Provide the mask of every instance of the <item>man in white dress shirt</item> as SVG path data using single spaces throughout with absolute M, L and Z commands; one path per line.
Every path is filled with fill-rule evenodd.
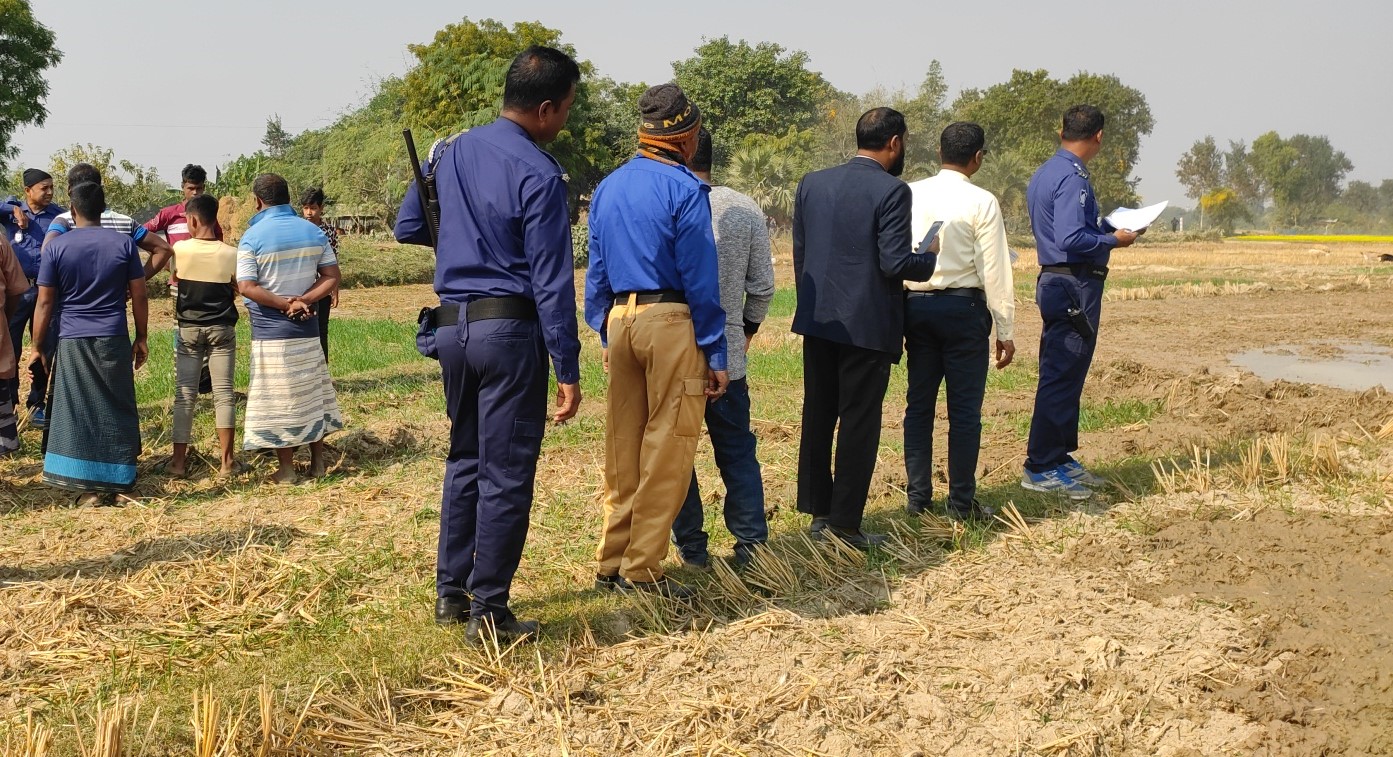
M 936 271 L 927 283 L 906 282 L 905 336 L 908 359 L 908 395 L 903 434 L 908 484 L 907 512 L 916 516 L 932 508 L 932 456 L 934 422 L 939 386 L 946 381 L 949 426 L 947 515 L 960 520 L 990 521 L 994 513 L 977 502 L 975 471 L 979 456 L 982 406 L 995 326 L 995 363 L 999 370 L 1013 361 L 1014 283 L 1005 227 L 997 197 L 970 182 L 986 155 L 984 130 L 975 123 L 958 122 L 945 127 L 940 140 L 941 171 L 934 177 L 911 183 L 913 238 L 917 244 L 935 222 L 944 222 L 938 236 L 941 245 Z

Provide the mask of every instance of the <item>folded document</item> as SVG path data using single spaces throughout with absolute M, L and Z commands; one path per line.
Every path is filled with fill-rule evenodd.
M 1138 231 L 1145 229 L 1157 220 L 1168 205 L 1168 200 L 1157 204 L 1137 209 L 1119 208 L 1103 219 L 1115 229 L 1123 229 Z

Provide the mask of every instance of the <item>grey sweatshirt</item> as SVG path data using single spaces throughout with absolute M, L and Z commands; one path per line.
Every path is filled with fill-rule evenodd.
M 756 326 L 765 320 L 775 291 L 774 277 L 769 236 L 764 213 L 752 199 L 730 188 L 715 186 L 710 193 L 713 227 L 719 262 L 719 284 L 722 306 L 725 311 L 729 379 L 734 380 L 746 377 L 745 336 L 745 323 Z

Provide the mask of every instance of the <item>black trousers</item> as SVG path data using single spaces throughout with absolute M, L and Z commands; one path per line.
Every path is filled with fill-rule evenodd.
M 876 460 L 881 431 L 883 405 L 894 355 L 809 336 L 803 338 L 804 398 L 798 468 L 797 497 L 798 511 L 826 519 L 832 527 L 852 532 L 860 528 Z M 833 437 L 836 431 L 835 473 L 833 469 Z
M 332 295 L 324 298 L 316 304 L 316 313 L 319 325 L 319 338 L 326 362 L 327 363 L 329 355 L 328 331 L 332 301 Z
M 976 493 L 975 471 L 979 458 L 981 435 L 981 415 L 990 358 L 992 319 L 985 301 L 948 295 L 911 296 L 907 299 L 905 331 L 908 375 L 907 405 L 904 423 L 904 445 L 909 504 L 921 509 L 931 508 L 933 495 L 933 439 L 940 386 L 946 382 L 948 422 L 947 447 L 948 508 L 962 512 L 969 510 Z

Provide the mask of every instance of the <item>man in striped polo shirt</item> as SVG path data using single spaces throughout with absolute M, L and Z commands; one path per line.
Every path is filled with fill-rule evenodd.
M 298 446 L 310 445 L 312 478 L 324 475 L 323 438 L 344 426 L 319 340 L 318 324 L 313 305 L 328 296 L 340 281 L 339 265 L 325 234 L 316 225 L 300 217 L 290 205 L 290 193 L 285 179 L 275 174 L 262 174 L 253 181 L 253 191 L 257 212 L 239 243 L 237 278 L 239 292 L 246 298 L 252 333 L 250 377 L 245 424 L 244 449 L 275 449 L 280 467 L 272 479 L 279 484 L 294 484 L 297 478 L 292 458 Z

